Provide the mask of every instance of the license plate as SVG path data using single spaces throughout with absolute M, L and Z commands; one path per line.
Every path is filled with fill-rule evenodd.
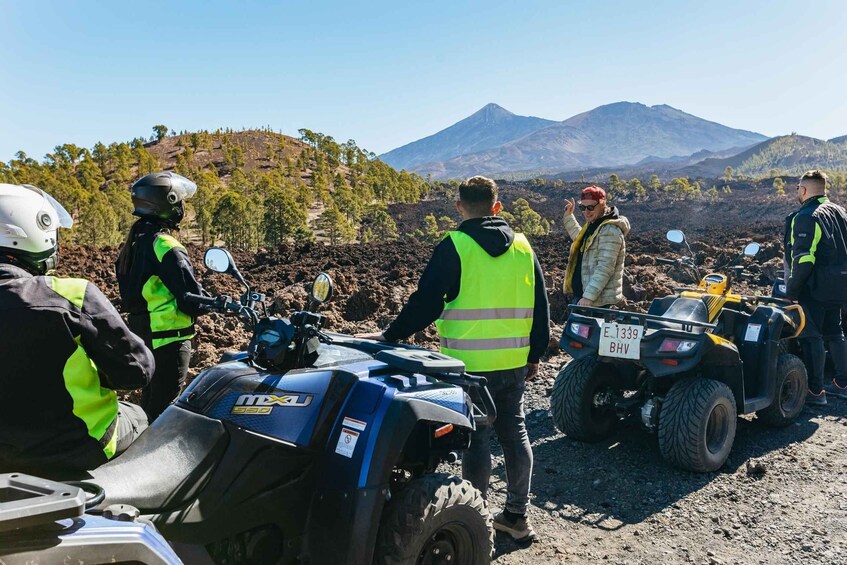
M 640 359 L 640 345 L 644 330 L 643 326 L 627 324 L 620 324 L 613 322 L 603 322 L 600 329 L 599 348 L 598 352 L 600 356 L 630 359 Z

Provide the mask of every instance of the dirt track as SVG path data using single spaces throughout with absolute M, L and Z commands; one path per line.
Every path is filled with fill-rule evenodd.
M 509 541 L 498 539 L 496 564 L 540 563 L 847 563 L 847 401 L 834 400 L 823 410 L 805 412 L 798 423 L 782 431 L 763 427 L 753 418 L 742 418 L 730 460 L 720 472 L 700 475 L 676 470 L 662 461 L 655 438 L 635 427 L 623 429 L 608 441 L 591 445 L 571 441 L 556 430 L 548 413 L 550 388 L 557 371 L 568 359 L 553 342 L 550 357 L 542 362 L 541 376 L 527 388 L 526 409 L 535 458 L 531 515 L 540 536 L 539 542 L 521 550 Z M 242 271 L 256 289 L 275 297 L 278 310 L 283 313 L 304 306 L 304 284 L 320 271 L 328 271 L 337 283 L 336 296 L 326 310 L 333 331 L 354 332 L 376 330 L 392 319 L 413 289 L 432 248 L 407 241 L 390 244 L 359 246 L 290 248 L 255 255 L 235 254 Z M 649 209 L 632 214 L 649 222 L 651 231 L 635 230 L 630 238 L 625 291 L 631 307 L 644 307 L 651 298 L 667 293 L 674 283 L 665 267 L 654 265 L 653 256 L 671 253 L 661 233 L 681 218 L 693 219 L 692 213 L 677 209 L 651 217 Z M 688 235 L 702 257 L 728 257 L 752 239 L 765 243 L 759 262 L 751 267 L 762 292 L 779 259 L 779 245 L 769 242 L 779 238 L 778 210 L 769 216 L 746 211 L 764 223 L 735 228 L 700 222 Z M 568 240 L 560 233 L 532 241 L 544 268 L 550 296 L 554 341 L 560 336 L 565 300 L 560 289 Z M 194 372 L 213 363 L 223 349 L 242 347 L 246 337 L 234 320 L 211 316 L 200 321 Z M 94 251 L 74 248 L 62 256 L 62 274 L 87 276 L 116 299 L 111 267 L 116 250 Z M 202 273 L 201 278 L 211 292 L 238 291 L 233 281 L 220 275 Z M 504 498 L 504 474 L 499 449 L 497 455 L 492 507 L 499 510 Z M 433 328 L 413 337 L 417 343 L 433 343 Z M 199 266 L 201 249 L 190 249 Z M 704 213 L 724 217 L 717 208 Z

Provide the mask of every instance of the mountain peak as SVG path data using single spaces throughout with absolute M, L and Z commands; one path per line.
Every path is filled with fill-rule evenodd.
M 484 150 L 511 142 L 556 122 L 535 117 L 517 115 L 494 103 L 488 103 L 473 114 L 437 133 L 388 152 L 379 157 L 385 162 L 398 169 L 414 170 L 414 168 L 429 162 L 445 160 L 460 155 Z
M 487 104 L 468 118 L 480 117 L 493 118 L 513 117 L 516 115 L 495 103 L 492 102 Z

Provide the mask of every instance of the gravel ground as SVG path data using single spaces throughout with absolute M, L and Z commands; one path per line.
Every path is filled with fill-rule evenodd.
M 561 355 L 543 364 L 540 378 L 529 386 L 526 396 L 527 423 L 535 458 L 530 516 L 540 538 L 530 546 L 522 548 L 498 535 L 494 564 L 507 564 L 600 562 L 614 564 L 692 563 L 710 565 L 718 564 L 847 563 L 847 401 L 833 398 L 825 409 L 806 410 L 795 424 L 785 429 L 767 428 L 752 417 L 741 417 L 733 450 L 726 465 L 718 473 L 698 474 L 679 470 L 663 462 L 655 437 L 633 424 L 626 424 L 610 439 L 593 445 L 570 440 L 556 429 L 549 414 L 549 395 L 556 372 L 568 357 Z M 499 510 L 505 500 L 505 482 L 502 453 L 496 446 L 491 502 L 493 512 Z

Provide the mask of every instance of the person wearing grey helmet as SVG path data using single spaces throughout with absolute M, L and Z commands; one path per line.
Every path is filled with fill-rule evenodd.
M 130 230 L 115 264 L 123 311 L 128 313 L 129 327 L 140 336 L 153 351 L 156 361 L 156 371 L 150 384 L 142 393 L 141 404 L 152 423 L 178 395 L 187 375 L 192 351 L 191 340 L 195 334 L 194 325 L 196 317 L 203 313 L 198 306 L 186 300 L 186 294 L 205 294 L 195 275 L 186 249 L 169 231 L 177 229 L 184 216 L 184 202 L 193 196 L 197 187 L 191 180 L 172 172 L 147 174 L 132 185 L 131 196 L 134 207 L 133 214 L 139 217 Z

